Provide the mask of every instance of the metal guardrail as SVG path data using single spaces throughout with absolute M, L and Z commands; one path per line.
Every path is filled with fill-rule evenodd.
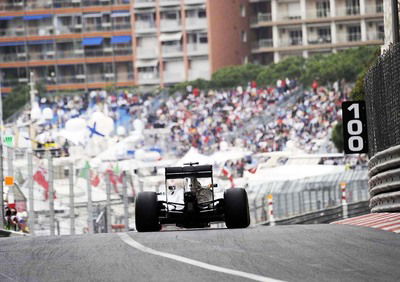
M 378 153 L 372 157 L 369 163 L 369 192 L 371 197 L 370 202 L 371 212 L 389 212 L 400 211 L 400 144 Z
M 276 220 L 275 223 L 277 225 L 304 224 L 314 224 L 329 223 L 343 218 L 343 207 L 340 205 L 338 206 L 304 214 L 286 218 L 284 219 Z M 359 202 L 348 204 L 348 216 L 353 217 L 369 213 L 369 201 L 363 201 Z M 259 223 L 262 225 L 270 225 L 269 221 Z
M 29 235 L 25 233 L 19 232 L 8 230 L 0 229 L 0 237 L 7 237 L 24 236 L 29 236 Z

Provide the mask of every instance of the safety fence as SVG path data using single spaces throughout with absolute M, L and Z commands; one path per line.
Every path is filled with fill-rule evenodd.
M 268 182 L 249 187 L 248 190 L 250 201 L 250 211 L 253 223 L 257 223 L 269 220 L 268 213 L 272 205 L 273 210 L 272 214 L 275 220 L 279 220 L 336 207 L 345 203 L 353 203 L 365 201 L 369 199 L 368 190 L 368 171 L 364 168 L 359 169 L 350 169 L 340 173 L 305 178 L 297 180 L 279 181 Z M 268 198 L 272 198 L 272 204 L 268 205 Z
M 367 111 L 369 147 L 369 154 L 371 158 L 369 165 L 369 186 L 371 199 L 370 204 L 372 212 L 389 212 L 400 211 L 400 116 L 399 112 L 400 106 L 400 82 L 398 78 L 400 77 L 400 44 L 392 44 L 377 60 L 367 73 L 365 80 L 365 87 Z
M 14 176 L 14 185 L 4 185 L 5 205 L 5 228 L 14 231 L 21 231 L 32 234 L 43 235 L 56 235 L 82 233 L 111 232 L 115 229 L 129 230 L 129 219 L 133 214 L 133 204 L 136 193 L 136 189 L 140 190 L 143 185 L 139 185 L 138 176 L 131 171 L 122 169 L 115 163 L 106 163 L 101 167 L 91 167 L 89 161 L 66 158 L 58 158 L 51 154 L 51 149 L 43 154 L 26 150 L 16 149 L 7 146 L 3 155 L 4 167 L 4 176 Z
M 393 44 L 380 56 L 375 64 L 371 67 L 366 76 L 365 81 L 365 97 L 367 109 L 369 144 L 369 151 L 370 157 L 381 151 L 400 144 L 400 117 L 399 113 L 400 105 L 400 82 L 398 78 L 400 77 L 400 44 Z

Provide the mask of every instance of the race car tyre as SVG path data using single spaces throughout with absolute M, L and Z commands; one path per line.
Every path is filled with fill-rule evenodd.
M 247 228 L 250 224 L 250 217 L 248 201 L 247 193 L 245 189 L 241 188 L 232 188 L 224 191 L 224 203 L 225 223 L 228 229 L 235 228 Z
M 159 216 L 159 209 L 157 199 L 157 194 L 154 192 L 139 192 L 136 200 L 135 213 L 136 228 L 138 232 L 145 232 L 160 231 L 161 227 L 158 216 Z

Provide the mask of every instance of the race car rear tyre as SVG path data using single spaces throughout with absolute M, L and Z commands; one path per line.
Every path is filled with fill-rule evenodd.
M 224 203 L 225 223 L 228 228 L 247 228 L 250 224 L 250 217 L 248 201 L 247 193 L 245 189 L 241 188 L 232 188 L 225 191 L 224 196 Z
M 135 213 L 136 228 L 138 232 L 146 232 L 159 231 L 161 230 L 161 226 L 159 222 L 159 208 L 157 200 L 157 194 L 154 192 L 139 192 L 136 200 Z

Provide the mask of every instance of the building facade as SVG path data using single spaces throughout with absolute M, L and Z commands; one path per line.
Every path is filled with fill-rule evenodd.
M 51 91 L 79 89 L 83 90 L 101 88 L 111 85 L 122 87 L 141 85 L 158 85 L 163 86 L 179 82 L 201 78 L 209 79 L 212 73 L 222 67 L 246 62 L 250 52 L 248 11 L 250 6 L 247 0 L 15 0 L 0 0 L 0 76 L 3 93 L 10 92 L 14 86 L 28 82 L 32 73 L 35 80 L 43 83 Z
M 249 0 L 251 5 L 252 59 L 253 63 L 267 64 L 271 62 L 277 62 L 286 57 L 294 55 L 307 57 L 311 55 L 335 52 L 342 49 L 365 45 L 382 45 L 384 40 L 383 7 L 383 0 Z

